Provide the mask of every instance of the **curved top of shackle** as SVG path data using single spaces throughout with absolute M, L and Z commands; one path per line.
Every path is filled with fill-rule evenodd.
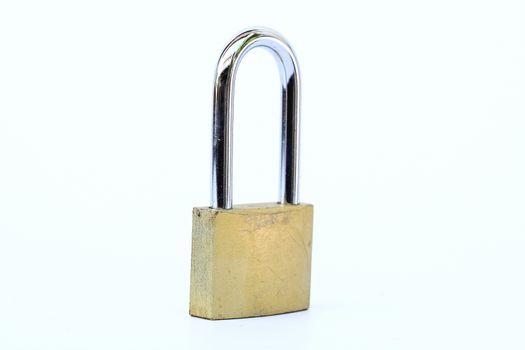
M 274 31 L 266 28 L 254 28 L 245 31 L 236 36 L 225 48 L 221 55 L 217 66 L 214 90 L 213 117 L 212 183 L 211 208 L 232 209 L 232 174 L 233 114 L 233 100 L 236 71 L 244 55 L 254 47 L 264 47 L 272 53 L 278 63 L 282 90 L 282 124 L 281 147 L 280 188 L 280 203 L 298 204 L 299 130 L 300 82 L 298 64 L 294 52 L 288 43 L 281 35 Z

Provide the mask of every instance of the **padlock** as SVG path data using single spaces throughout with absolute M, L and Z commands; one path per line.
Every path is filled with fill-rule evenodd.
M 211 207 L 193 208 L 190 315 L 210 319 L 229 319 L 279 314 L 309 309 L 310 290 L 313 208 L 311 204 L 299 203 L 298 193 L 300 80 L 296 56 L 287 41 L 279 34 L 268 29 L 258 28 L 243 32 L 233 39 L 225 48 L 218 63 L 214 91 L 212 154 L 212 192 Z M 233 128 L 233 94 L 236 70 L 244 55 L 254 47 L 265 47 L 273 54 L 279 66 L 282 88 L 282 120 L 280 202 L 240 205 L 232 206 L 232 150 Z

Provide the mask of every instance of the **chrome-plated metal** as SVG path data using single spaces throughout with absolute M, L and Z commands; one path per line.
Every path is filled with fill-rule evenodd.
M 234 38 L 226 47 L 220 57 L 217 67 L 214 91 L 212 169 L 212 187 L 211 204 L 212 208 L 232 209 L 232 187 L 233 101 L 235 78 L 237 69 L 242 59 L 247 52 L 256 47 L 264 47 L 272 53 L 278 63 L 282 88 L 282 124 L 281 147 L 280 190 L 280 203 L 298 204 L 299 139 L 300 127 L 299 123 L 300 115 L 300 81 L 298 64 L 294 52 L 286 40 L 279 34 L 269 29 L 263 28 L 255 28 L 243 32 Z

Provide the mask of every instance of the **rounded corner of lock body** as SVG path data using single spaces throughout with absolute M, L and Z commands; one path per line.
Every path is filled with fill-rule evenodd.
M 296 205 L 273 203 L 263 203 L 235 206 L 231 209 L 215 209 L 208 207 L 193 208 L 192 259 L 190 297 L 190 315 L 208 319 L 225 319 L 272 315 L 305 310 L 309 308 L 313 214 L 313 205 L 304 203 Z

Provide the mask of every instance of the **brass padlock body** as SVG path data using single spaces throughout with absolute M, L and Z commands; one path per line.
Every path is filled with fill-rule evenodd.
M 309 308 L 310 288 L 313 206 L 309 204 L 291 205 L 287 204 L 265 203 L 264 204 L 240 205 L 228 210 L 203 207 L 193 209 L 192 255 L 190 299 L 190 315 L 210 319 L 226 319 L 270 315 L 303 310 Z

